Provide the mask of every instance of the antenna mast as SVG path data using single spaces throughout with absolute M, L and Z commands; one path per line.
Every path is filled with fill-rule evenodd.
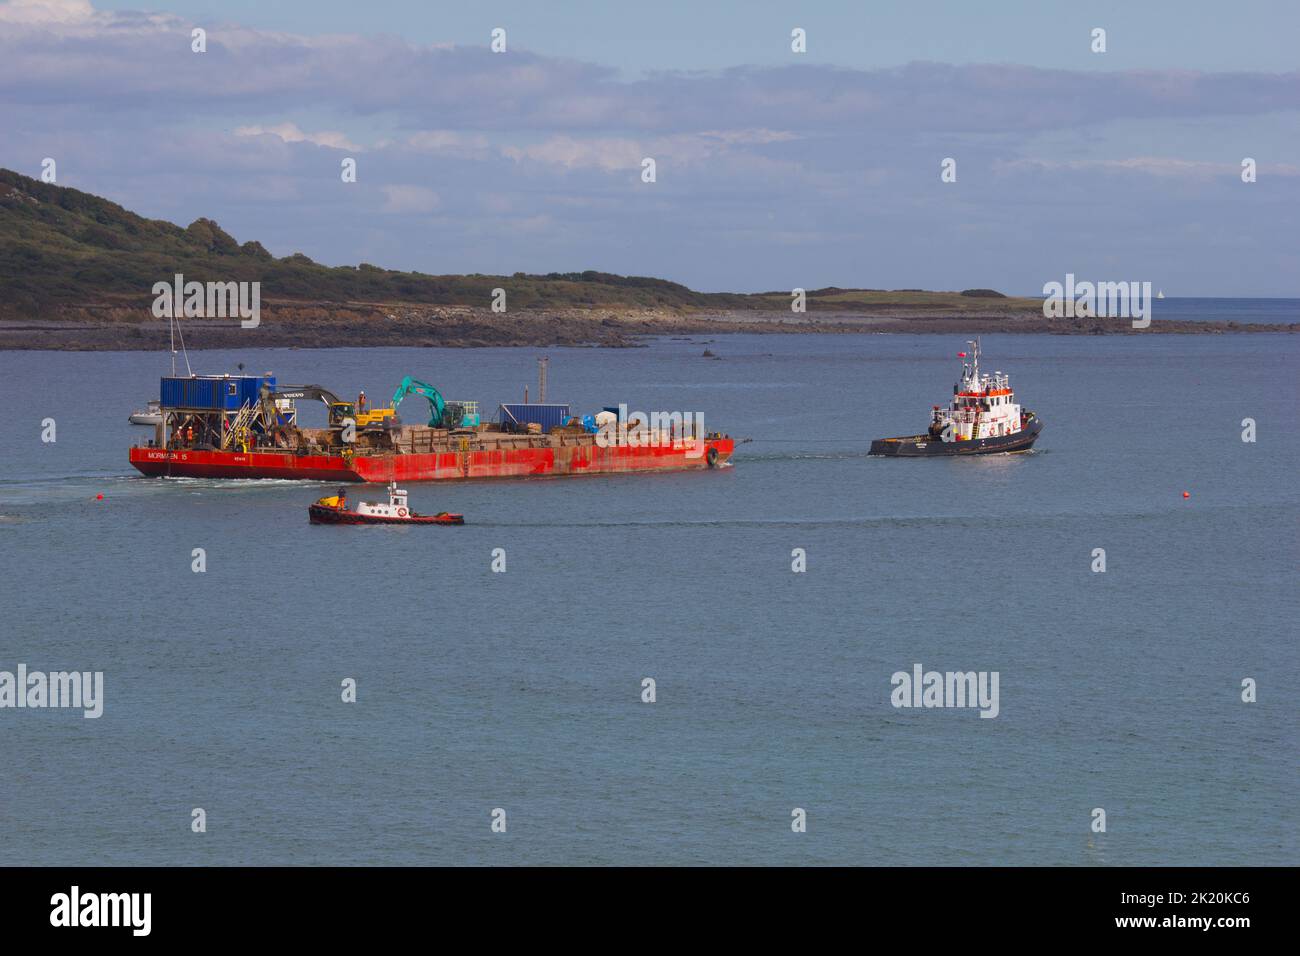
M 176 339 L 179 334 L 182 353 L 184 357 L 188 375 L 194 376 L 188 358 L 188 354 L 184 343 L 183 336 L 174 306 L 169 319 L 169 329 L 171 337 L 172 376 L 176 377 Z

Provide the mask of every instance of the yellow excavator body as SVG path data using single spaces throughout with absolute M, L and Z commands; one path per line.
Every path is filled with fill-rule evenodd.
M 391 407 L 386 408 L 376 408 L 364 413 L 361 413 L 356 416 L 356 423 L 358 427 L 364 427 L 373 424 L 382 424 L 396 414 L 396 409 Z

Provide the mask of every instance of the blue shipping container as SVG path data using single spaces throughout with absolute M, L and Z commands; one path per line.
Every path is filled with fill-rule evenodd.
M 160 401 L 164 408 L 209 409 L 218 409 L 223 407 L 222 393 L 216 387 L 217 381 L 210 378 L 174 378 L 168 377 L 161 380 Z
M 551 428 L 564 425 L 571 416 L 569 404 L 501 404 L 499 410 L 499 420 L 504 425 L 518 425 L 522 426 L 532 423 L 539 424 L 544 432 L 548 432 Z
M 232 378 L 224 381 L 218 381 L 217 388 L 222 397 L 222 407 L 228 410 L 237 410 L 242 406 L 241 393 L 242 382 L 238 379 Z
M 274 390 L 275 378 L 258 376 L 197 376 L 193 377 L 162 377 L 160 385 L 160 403 L 165 408 L 199 409 L 206 410 L 237 410 L 245 404 L 257 402 L 264 380 Z
M 245 404 L 254 404 L 260 400 L 260 392 L 264 381 L 274 392 L 275 384 L 275 376 L 243 376 L 238 378 L 237 400 L 235 405 L 227 404 L 227 408 L 238 408 Z

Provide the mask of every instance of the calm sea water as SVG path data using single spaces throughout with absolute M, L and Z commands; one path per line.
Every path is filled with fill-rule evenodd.
M 162 354 L 0 353 L 6 408 L 0 469 L 0 668 L 103 670 L 107 702 L 98 721 L 68 711 L 0 710 L 0 820 L 7 864 L 400 863 L 1297 864 L 1296 766 L 1297 339 L 1279 333 L 1231 336 L 985 336 L 986 368 L 1004 370 L 1047 427 L 1033 454 L 957 461 L 883 461 L 863 456 L 871 437 L 915 432 L 951 391 L 961 340 L 926 336 L 738 336 L 656 341 L 646 349 L 550 349 L 550 396 L 586 412 L 607 404 L 704 412 L 706 424 L 746 438 L 731 468 L 705 473 L 409 486 L 415 508 L 465 512 L 465 528 L 309 527 L 305 509 L 322 487 L 295 483 L 152 480 L 132 476 L 125 447 L 149 431 L 126 424 L 127 413 L 156 392 Z M 451 399 L 518 400 L 537 372 L 531 349 L 194 352 L 196 371 L 248 369 L 383 397 L 407 372 L 438 384 Z M 999 715 L 891 707 L 891 674 L 923 668 L 1000 673 Z M 791 549 L 807 549 L 808 572 L 791 573 Z M 506 809 L 508 833 L 490 833 L 490 812 Z M 193 807 L 207 811 L 207 833 L 190 833 Z M 1258 681 L 1258 703 L 1241 702 L 1242 679 Z M 657 681 L 657 703 L 640 702 L 642 678 Z M 492 549 L 506 549 L 507 573 L 490 572 Z M 790 832 L 794 807 L 807 810 L 807 833 Z M 206 549 L 207 573 L 191 572 L 192 548 Z M 1107 833 L 1089 832 L 1095 807 L 1106 809 Z M 344 678 L 357 680 L 357 703 L 339 700 Z M 57 420 L 57 443 L 40 442 L 45 417 Z M 1091 572 L 1093 548 L 1106 549 L 1107 573 Z M 1245 417 L 1257 421 L 1258 442 L 1240 440 Z
M 1245 324 L 1286 324 L 1300 322 L 1300 298 L 1206 298 L 1168 297 L 1153 303 L 1152 317 L 1158 319 L 1189 321 L 1232 321 Z

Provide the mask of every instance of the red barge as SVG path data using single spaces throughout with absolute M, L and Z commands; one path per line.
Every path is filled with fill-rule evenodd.
M 475 402 L 445 402 L 436 389 L 407 378 L 390 408 L 367 410 L 363 402 L 345 402 L 318 386 L 277 386 L 273 376 L 173 376 L 162 380 L 161 416 L 153 440 L 129 450 L 129 462 L 145 476 L 238 479 L 295 479 L 334 482 L 390 482 L 572 476 L 715 468 L 730 461 L 735 441 L 675 415 L 670 424 L 629 429 L 609 411 L 583 418 L 568 415 L 568 405 L 503 405 L 500 422 L 480 423 Z M 428 399 L 432 415 L 428 425 L 404 425 L 396 415 L 396 404 L 411 391 Z M 299 428 L 295 400 L 321 399 L 330 418 L 325 428 Z
M 357 454 L 350 458 L 337 454 L 300 454 L 281 450 L 231 451 L 203 449 L 134 447 L 129 452 L 131 464 L 143 474 L 152 477 L 238 478 L 264 478 L 383 483 L 394 481 L 420 481 L 491 478 L 568 476 L 711 468 L 727 462 L 734 450 L 734 440 L 726 436 L 706 440 L 703 455 L 696 450 L 673 446 L 638 448 L 619 446 L 601 448 L 590 442 L 504 448 L 478 447 L 446 452 Z

